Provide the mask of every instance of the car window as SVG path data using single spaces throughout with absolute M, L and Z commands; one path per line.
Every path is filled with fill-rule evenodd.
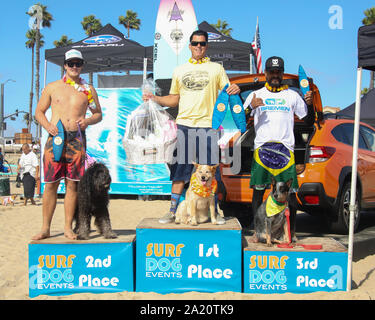
M 362 133 L 367 143 L 368 147 L 369 150 L 374 151 L 375 151 L 375 131 L 374 131 L 369 128 L 364 126 L 360 126 L 361 133 Z
M 354 124 L 352 123 L 345 123 L 337 126 L 331 131 L 336 140 L 338 141 L 352 146 L 353 144 Z M 368 149 L 367 145 L 366 144 L 362 135 L 359 135 L 359 143 L 358 147 L 362 149 Z

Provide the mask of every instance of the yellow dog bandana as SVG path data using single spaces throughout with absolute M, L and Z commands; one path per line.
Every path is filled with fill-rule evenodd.
M 287 203 L 286 202 L 282 203 L 277 201 L 271 196 L 270 195 L 267 199 L 266 206 L 266 213 L 268 217 L 271 217 L 279 213 L 285 209 L 287 205 Z
M 198 195 L 202 197 L 207 197 L 211 196 L 215 194 L 217 189 L 217 183 L 216 179 L 213 179 L 211 185 L 212 186 L 206 186 L 202 185 L 200 181 L 199 182 L 195 174 L 194 173 L 191 177 L 190 184 L 191 187 L 193 192 Z

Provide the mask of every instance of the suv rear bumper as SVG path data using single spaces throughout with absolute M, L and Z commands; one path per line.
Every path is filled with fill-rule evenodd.
M 335 199 L 327 196 L 324 187 L 321 183 L 303 183 L 300 187 L 297 193 L 297 196 L 299 200 L 298 207 L 299 210 L 305 211 L 313 213 L 319 213 L 323 214 L 326 209 L 330 210 L 334 207 Z M 317 196 L 319 200 L 319 203 L 313 204 L 307 202 L 304 196 Z

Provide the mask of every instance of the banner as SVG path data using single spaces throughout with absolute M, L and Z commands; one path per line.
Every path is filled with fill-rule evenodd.
M 109 169 L 112 180 L 110 191 L 111 194 L 162 195 L 169 195 L 171 191 L 171 182 L 169 178 L 169 170 L 167 164 L 130 165 L 126 160 L 126 154 L 122 142 L 125 132 L 128 115 L 142 103 L 142 93 L 140 89 L 134 88 L 117 88 L 115 89 L 96 89 L 99 99 L 103 114 L 102 121 L 94 125 L 90 126 L 86 129 L 87 147 L 87 153 L 97 161 L 104 163 Z M 44 129 L 43 131 L 41 144 L 43 153 L 48 134 Z M 63 182 L 59 186 L 58 193 L 65 193 L 65 186 Z M 41 189 L 43 193 L 45 183 L 42 169 Z M 51 116 L 50 109 L 46 113 L 47 118 Z M 87 118 L 92 115 L 88 110 Z

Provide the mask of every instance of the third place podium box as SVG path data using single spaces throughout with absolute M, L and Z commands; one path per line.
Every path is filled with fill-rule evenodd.
M 254 243 L 251 237 L 246 236 L 245 241 L 247 244 L 244 249 L 244 293 L 251 293 L 265 294 L 270 293 L 308 293 L 320 291 L 325 291 L 329 292 L 346 290 L 347 264 L 348 255 L 347 250 L 343 245 L 331 238 L 315 237 L 311 237 L 301 238 L 293 248 L 279 248 L 276 244 L 269 248 L 263 243 Z M 318 245 L 323 247 L 319 250 L 312 250 Z
M 237 219 L 231 218 L 223 225 L 214 225 L 210 223 L 206 223 L 195 226 L 171 223 L 167 224 L 159 224 L 158 219 L 148 218 L 141 221 L 136 230 L 136 292 L 178 293 L 190 291 L 207 292 L 218 292 L 227 291 L 242 292 L 242 257 L 241 234 L 242 229 Z
M 115 239 L 104 239 L 101 235 L 91 236 L 89 240 L 68 240 L 62 234 L 38 241 L 32 241 L 29 245 L 29 296 L 48 295 L 59 296 L 77 293 L 109 293 L 127 291 L 134 291 L 134 248 L 135 232 L 131 230 L 114 230 L 119 236 Z

